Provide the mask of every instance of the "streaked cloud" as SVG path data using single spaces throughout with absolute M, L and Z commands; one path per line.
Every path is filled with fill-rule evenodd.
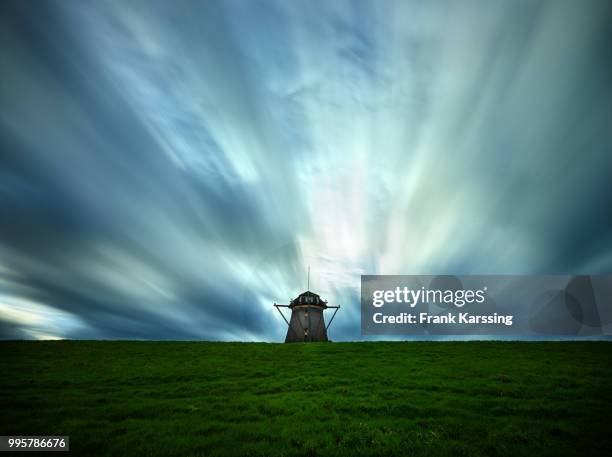
M 572 1 L 464 2 L 375 1 L 331 2 L 119 2 L 2 2 L 0 42 L 0 338 L 115 338 L 281 340 L 285 330 L 271 303 L 287 301 L 305 288 L 307 264 L 312 267 L 312 288 L 344 308 L 334 321 L 333 339 L 359 339 L 359 274 L 451 274 L 612 273 L 612 70 L 609 2 L 590 0 L 579 5 Z

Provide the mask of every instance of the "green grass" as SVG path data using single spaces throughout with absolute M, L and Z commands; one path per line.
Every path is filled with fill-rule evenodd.
M 516 456 L 611 455 L 612 407 L 612 342 L 508 342 L 272 344 L 173 342 L 0 342 L 0 435 L 70 435 L 72 455 L 146 456 L 385 456 L 389 455 Z

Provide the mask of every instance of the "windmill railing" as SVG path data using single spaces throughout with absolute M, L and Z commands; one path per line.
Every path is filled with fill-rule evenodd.
M 340 305 L 336 305 L 338 306 L 327 306 L 327 308 L 330 308 L 335 309 L 333 314 L 329 322 L 326 327 L 326 331 L 329 328 L 336 314 L 340 308 Z
M 326 331 L 328 330 L 331 325 L 333 321 L 335 316 L 340 308 L 340 305 L 332 306 L 326 305 L 325 309 L 334 309 L 334 312 L 329 322 L 325 327 Z M 274 306 L 278 311 L 290 329 L 291 327 L 290 323 L 280 309 L 281 308 L 290 308 L 290 305 L 281 305 L 274 303 L 273 307 Z M 312 308 L 321 309 L 321 306 L 311 305 L 299 305 L 305 307 L 309 309 Z M 300 327 L 301 325 L 303 330 L 304 330 L 302 325 L 300 321 Z M 320 320 L 319 323 L 320 326 Z

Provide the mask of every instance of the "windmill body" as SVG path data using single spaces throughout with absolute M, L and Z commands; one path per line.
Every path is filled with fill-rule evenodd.
M 293 300 L 289 306 L 292 312 L 286 337 L 284 342 L 295 342 L 316 341 L 323 342 L 328 341 L 326 326 L 324 320 L 323 312 L 327 307 L 327 303 L 321 300 L 320 296 L 310 291 L 306 291 Z
M 329 342 L 327 330 L 340 306 L 329 306 L 326 301 L 322 300 L 320 296 L 310 291 L 306 291 L 291 301 L 289 305 L 275 305 L 283 317 L 288 326 L 285 343 L 300 342 Z M 325 324 L 324 311 L 330 308 L 334 309 L 334 313 L 328 324 Z M 291 315 L 288 321 L 280 310 L 282 307 L 291 309 Z

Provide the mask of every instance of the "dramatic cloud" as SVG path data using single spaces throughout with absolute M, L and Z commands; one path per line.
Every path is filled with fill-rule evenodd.
M 330 332 L 333 339 L 359 339 L 359 279 L 361 274 L 452 274 L 611 273 L 612 267 L 612 9 L 609 1 L 479 1 L 383 1 L 277 1 L 133 2 L 29 1 L 1 2 L 0 27 L 0 338 L 151 338 L 160 339 L 283 340 L 285 329 L 271 303 L 285 303 L 305 289 L 307 264 L 312 267 L 311 288 L 342 308 Z

